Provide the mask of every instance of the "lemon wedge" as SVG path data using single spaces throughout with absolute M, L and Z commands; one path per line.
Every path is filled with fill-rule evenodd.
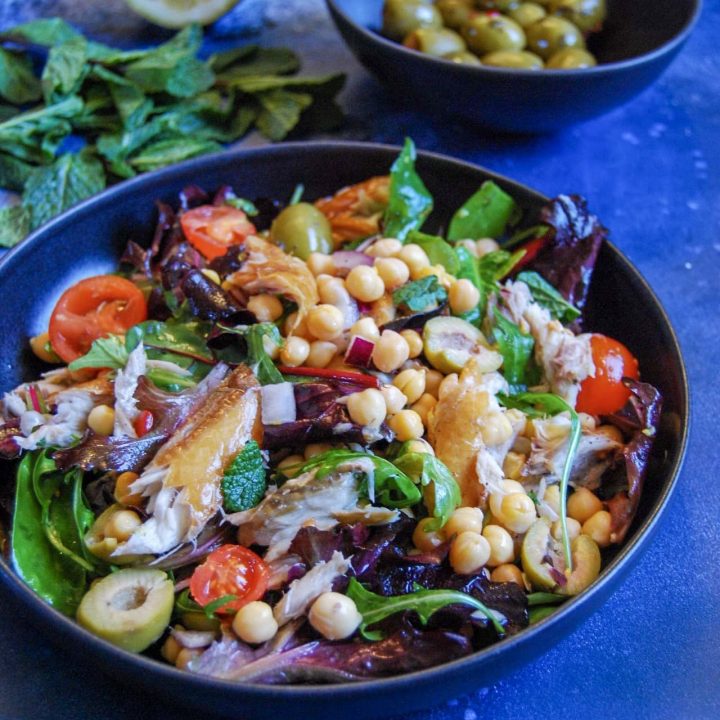
M 126 0 L 130 8 L 147 20 L 163 27 L 177 29 L 195 23 L 206 25 L 213 22 L 225 14 L 238 4 L 239 0 Z

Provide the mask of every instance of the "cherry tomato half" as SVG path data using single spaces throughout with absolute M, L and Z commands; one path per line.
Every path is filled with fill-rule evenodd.
M 151 411 L 147 410 L 142 410 L 137 416 L 133 422 L 133 427 L 138 437 L 142 437 L 148 433 L 152 428 L 154 424 L 154 417 Z
M 240 210 L 227 206 L 203 205 L 183 213 L 180 219 L 182 229 L 190 244 L 194 247 L 206 258 L 210 260 L 224 255 L 230 246 L 240 244 L 247 236 L 256 233 L 256 228 L 248 219 L 246 214 Z
M 49 325 L 49 337 L 52 348 L 63 361 L 69 363 L 87 353 L 94 340 L 112 334 L 124 334 L 128 329 L 147 318 L 147 305 L 142 291 L 129 280 L 111 275 L 101 275 L 81 280 L 63 293 L 52 312 Z
M 625 405 L 631 394 L 622 381 L 623 377 L 639 379 L 638 361 L 622 343 L 604 335 L 594 334 L 591 338 L 592 355 L 595 366 L 595 377 L 589 377 L 582 382 L 576 405 L 576 411 L 597 415 L 611 414 L 619 410 Z
M 228 544 L 220 547 L 211 553 L 204 562 L 195 569 L 190 581 L 190 592 L 195 601 L 202 606 L 227 595 L 233 595 L 238 598 L 224 606 L 218 612 L 237 610 L 252 601 L 260 599 L 267 589 L 269 570 L 265 562 L 256 554 L 243 546 Z

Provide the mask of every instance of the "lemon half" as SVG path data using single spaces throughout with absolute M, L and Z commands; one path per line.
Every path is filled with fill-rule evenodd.
M 213 22 L 231 10 L 234 6 L 238 4 L 239 0 L 126 0 L 129 7 L 147 20 L 163 27 L 177 29 L 195 23 L 206 25 Z

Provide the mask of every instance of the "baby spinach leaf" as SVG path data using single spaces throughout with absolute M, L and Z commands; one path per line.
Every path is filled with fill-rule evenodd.
M 383 231 L 386 236 L 396 238 L 403 242 L 410 231 L 420 229 L 433 208 L 433 199 L 415 169 L 416 153 L 415 146 L 411 139 L 406 138 L 403 149 L 391 167 L 390 180 L 389 202 L 383 218 Z
M 234 328 L 220 327 L 224 331 L 239 335 L 245 339 L 247 347 L 246 356 L 240 360 L 245 362 L 252 369 L 258 380 L 263 385 L 281 383 L 285 380 L 265 349 L 263 337 L 268 337 L 270 341 L 279 346 L 283 344 L 277 325 L 267 322 L 247 326 L 238 326 Z
M 519 327 L 494 308 L 494 334 L 499 350 L 503 357 L 503 373 L 513 392 L 527 390 L 528 385 L 534 384 L 537 378 L 533 374 L 534 368 L 531 364 L 534 347 L 534 340 L 532 336 L 521 331 Z
M 569 324 L 581 316 L 581 311 L 567 301 L 559 292 L 538 273 L 529 271 L 520 272 L 516 279 L 525 283 L 529 288 L 535 302 L 548 310 L 553 317 L 565 324 Z
M 14 246 L 26 237 L 30 230 L 31 219 L 31 215 L 29 210 L 21 205 L 11 206 L 0 208 L 0 247 L 10 248 Z
M 481 186 L 479 190 L 473 195 L 457 210 L 452 219 L 449 227 L 448 236 L 448 241 L 455 241 L 463 239 L 497 238 L 504 234 L 508 223 L 517 210 L 517 206 L 514 199 L 497 186 L 493 181 L 486 181 Z
M 452 246 L 447 243 L 443 238 L 426 234 L 412 229 L 407 236 L 407 242 L 419 245 L 426 253 L 432 265 L 438 264 L 444 267 L 447 272 L 453 275 L 457 274 L 459 267 L 459 260 Z
M 484 615 L 492 624 L 500 636 L 504 635 L 505 631 L 494 612 L 474 597 L 460 591 L 445 589 L 425 589 L 416 584 L 414 593 L 395 596 L 381 596 L 368 590 L 354 578 L 351 577 L 346 594 L 354 601 L 362 617 L 360 632 L 367 640 L 380 640 L 383 636 L 382 632 L 368 630 L 369 626 L 373 625 L 398 612 L 413 611 L 417 613 L 422 624 L 426 624 L 434 613 L 449 605 L 457 604 L 470 606 Z
M 266 476 L 259 444 L 254 440 L 250 440 L 225 471 L 222 483 L 223 502 L 224 508 L 227 512 L 238 512 L 255 507 L 262 499 L 267 488 Z
M 468 279 L 480 292 L 480 301 L 484 295 L 479 273 L 477 258 L 465 247 L 459 245 L 454 248 L 456 256 L 458 260 L 458 269 L 456 275 L 457 279 Z M 479 327 L 482 323 L 481 301 L 476 307 L 460 315 L 461 318 Z
M 32 63 L 29 57 L 8 50 L 0 47 L 0 95 L 11 103 L 19 105 L 39 100 L 41 96 L 41 88 L 39 82 L 33 73 Z
M 182 356 L 208 364 L 214 364 L 214 360 L 211 352 L 208 348 L 204 338 L 193 325 L 150 320 L 137 324 L 127 332 L 125 342 L 127 352 L 132 352 L 141 341 L 147 348 L 151 348 L 168 351 L 173 354 Z
M 498 250 L 482 256 L 478 261 L 478 272 L 480 280 L 481 299 L 479 305 L 482 315 L 484 315 L 489 297 L 499 289 L 498 282 L 507 275 L 524 256 L 525 251 L 521 250 L 511 253 L 504 250 Z
M 447 301 L 447 292 L 439 283 L 437 276 L 429 275 L 418 280 L 407 283 L 393 292 L 393 303 L 398 307 L 410 312 L 419 312 L 431 306 L 440 305 Z
M 124 339 L 118 335 L 110 335 L 93 341 L 90 350 L 83 356 L 73 361 L 67 367 L 72 371 L 78 370 L 84 368 L 101 368 L 120 369 L 124 368 L 127 363 L 129 353 L 126 348 Z

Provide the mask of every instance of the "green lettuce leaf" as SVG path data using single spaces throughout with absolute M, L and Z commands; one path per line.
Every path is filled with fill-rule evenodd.
M 456 241 L 462 239 L 498 238 L 503 235 L 509 222 L 518 210 L 514 199 L 497 186 L 493 181 L 486 181 L 481 185 L 480 189 L 465 202 L 456 212 L 451 220 L 448 232 L 448 241 Z
M 536 384 L 539 380 L 537 369 L 532 363 L 534 344 L 534 340 L 532 336 L 521 331 L 519 327 L 494 308 L 494 335 L 500 352 L 503 357 L 503 373 L 513 393 L 526 390 L 529 385 Z
M 407 242 L 419 245 L 426 253 L 432 265 L 438 264 L 444 267 L 447 272 L 455 276 L 459 269 L 459 260 L 452 246 L 439 236 L 434 236 L 423 233 L 416 230 L 411 230 L 407 236 Z

